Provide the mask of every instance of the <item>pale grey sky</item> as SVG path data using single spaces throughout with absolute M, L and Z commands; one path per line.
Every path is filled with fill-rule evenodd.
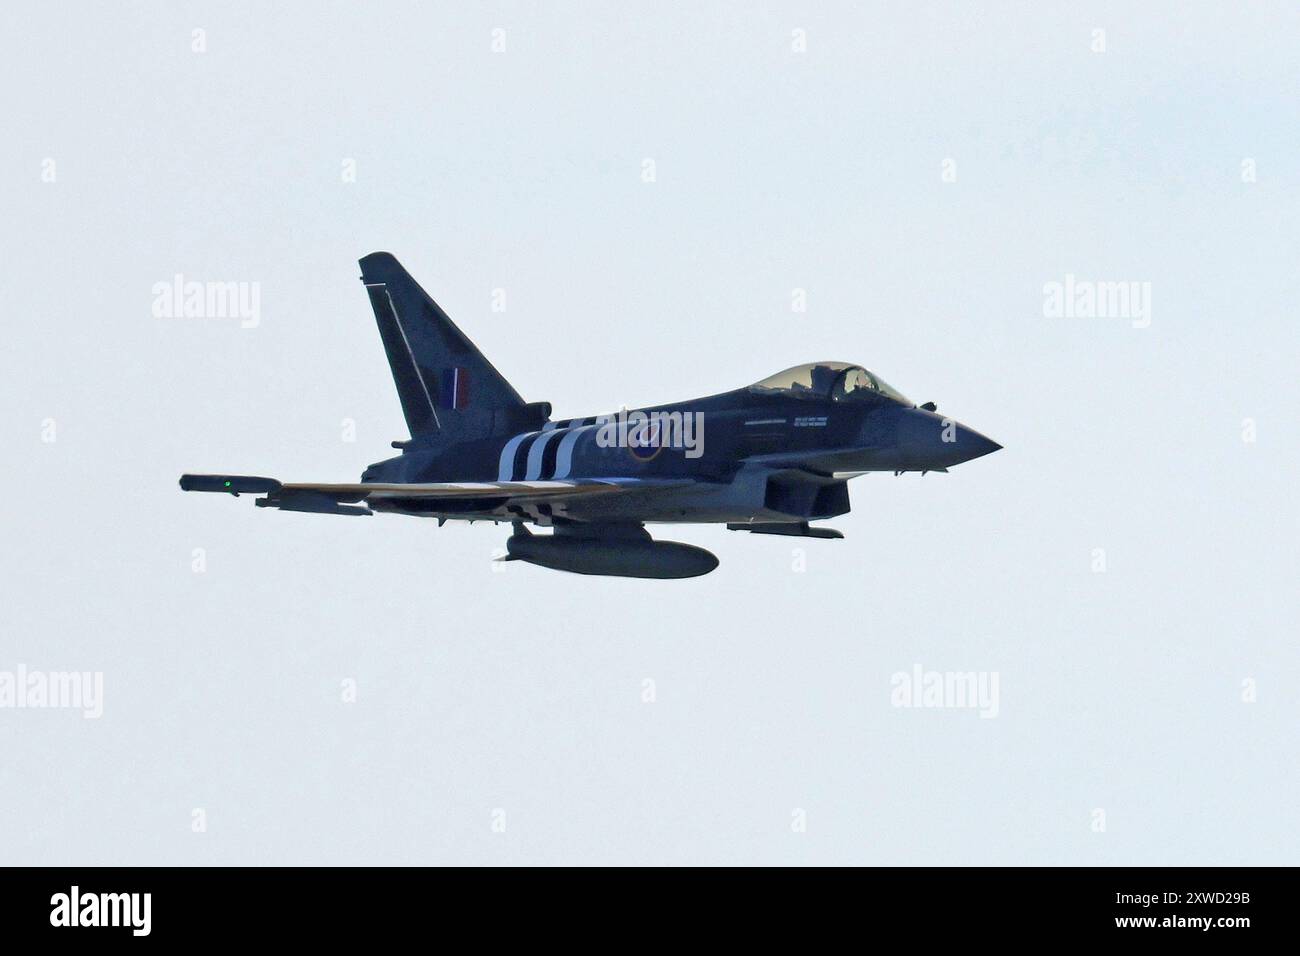
M 816 4 L 538 5 L 74 3 L 23 8 L 0 37 L 6 334 L 0 392 L 9 495 L 0 564 L 0 670 L 103 672 L 103 717 L 67 710 L 0 709 L 0 862 L 32 864 L 305 863 L 926 863 L 1237 864 L 1297 862 L 1297 375 L 1300 17 L 1293 4 Z M 393 251 L 528 400 L 550 400 L 561 417 L 724 391 L 804 360 L 854 360 L 998 440 L 1006 450 L 937 476 L 856 479 L 843 541 L 785 541 L 696 526 L 666 532 L 719 555 L 714 574 L 681 583 L 588 578 L 490 562 L 505 528 L 271 513 L 242 500 L 181 495 L 180 472 L 228 470 L 298 480 L 353 480 L 406 432 L 355 261 L 374 249 Z M 260 322 L 154 318 L 151 288 L 175 276 L 260 283 Z M 891 676 L 914 669 L 997 673 L 998 714 L 891 706 Z M 1045 317 L 1044 285 L 1066 279 L 1150 283 L 1151 319 Z

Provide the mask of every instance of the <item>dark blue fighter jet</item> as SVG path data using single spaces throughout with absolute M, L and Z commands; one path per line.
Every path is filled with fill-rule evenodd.
M 715 569 L 717 557 L 699 547 L 650 539 L 645 523 L 725 523 L 730 530 L 815 538 L 841 538 L 840 532 L 808 523 L 849 512 L 848 479 L 870 472 L 939 472 L 1001 448 L 982 434 L 937 413 L 933 403 L 917 406 L 862 366 L 840 362 L 816 362 L 787 369 L 750 386 L 695 400 L 583 418 L 552 420 L 549 402 L 525 402 L 391 254 L 376 252 L 359 261 L 411 439 L 392 443 L 400 455 L 368 466 L 357 484 L 283 483 L 270 477 L 184 474 L 179 481 L 183 490 L 257 495 L 257 507 L 341 515 L 370 515 L 377 511 L 434 518 L 512 522 L 506 558 L 584 574 L 655 578 L 692 577 Z M 549 534 L 533 534 L 528 525 L 552 529 Z

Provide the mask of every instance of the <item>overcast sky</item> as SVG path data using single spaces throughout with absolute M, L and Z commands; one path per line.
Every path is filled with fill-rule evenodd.
M 102 717 L 67 709 L 0 708 L 0 862 L 25 864 L 468 863 L 1256 864 L 1297 862 L 1297 464 L 1300 136 L 1300 18 L 1293 4 L 812 4 L 544 5 L 88 3 L 26 6 L 0 35 L 5 328 L 0 420 L 9 495 L 0 560 L 0 671 L 102 673 Z M 180 494 L 182 471 L 233 471 L 296 480 L 351 481 L 407 434 L 355 260 L 379 248 L 395 253 L 523 396 L 568 417 L 725 391 L 805 360 L 851 360 L 1006 446 L 945 475 L 857 478 L 841 541 L 781 539 L 695 526 L 651 530 L 716 552 L 720 569 L 693 581 L 604 580 L 491 562 L 508 530 L 381 515 L 361 520 L 256 510 L 251 500 Z M 179 276 L 258 289 L 257 320 L 155 316 L 153 287 Z M 919 670 L 996 679 L 996 710 L 896 706 L 898 682 Z M 1146 314 L 1056 316 L 1045 289 L 1068 278 L 1148 294 Z

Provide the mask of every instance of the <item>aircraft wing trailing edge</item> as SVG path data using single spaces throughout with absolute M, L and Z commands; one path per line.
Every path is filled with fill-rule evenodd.
M 373 513 L 367 505 L 391 501 L 423 501 L 435 508 L 438 502 L 466 504 L 482 503 L 485 507 L 520 506 L 561 500 L 577 496 L 685 486 L 695 483 L 688 479 L 651 480 L 628 478 L 608 478 L 573 480 L 407 483 L 283 483 L 275 479 L 257 476 L 185 474 L 180 479 L 181 490 L 232 494 L 264 494 L 255 503 L 260 507 L 274 507 L 282 510 L 351 515 L 367 515 Z

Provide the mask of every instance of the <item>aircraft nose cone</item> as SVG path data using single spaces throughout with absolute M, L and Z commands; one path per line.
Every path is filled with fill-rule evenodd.
M 956 421 L 925 410 L 914 409 L 900 422 L 898 435 L 899 449 L 907 463 L 906 468 L 919 470 L 945 468 L 963 463 L 999 450 L 1002 446 L 978 432 Z
M 961 456 L 957 463 L 973 460 L 1001 449 L 1001 445 L 973 429 L 958 425 L 957 430 L 957 439 L 954 451 Z

